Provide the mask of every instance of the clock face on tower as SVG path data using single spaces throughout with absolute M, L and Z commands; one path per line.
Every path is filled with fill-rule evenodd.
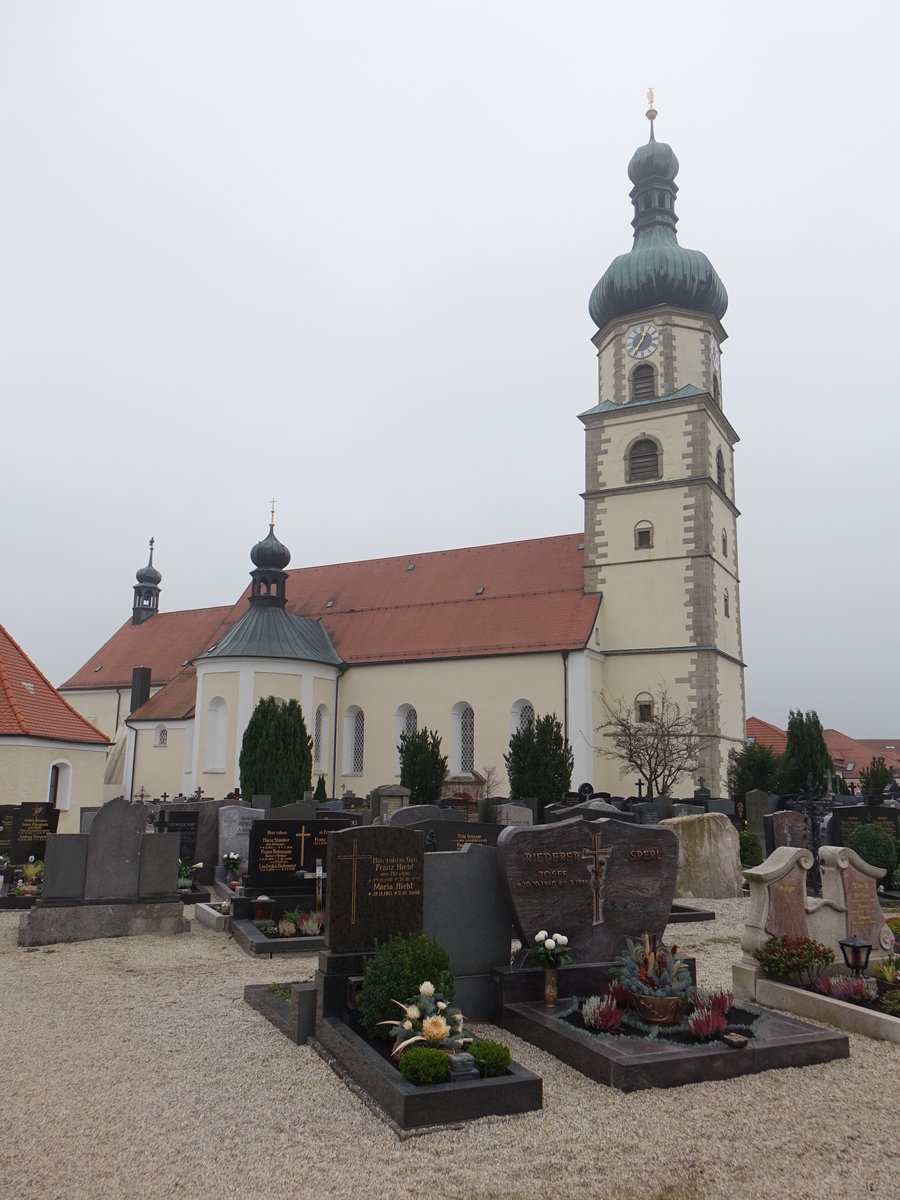
M 658 349 L 660 338 L 660 333 L 654 325 L 649 323 L 633 327 L 627 334 L 625 344 L 626 351 L 630 357 L 640 360 L 650 356 Z

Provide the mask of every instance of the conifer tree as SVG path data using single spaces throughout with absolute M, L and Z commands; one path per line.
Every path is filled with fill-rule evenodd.
M 319 804 L 327 802 L 328 798 L 324 775 L 319 774 L 318 779 L 313 798 L 316 803 Z
M 435 804 L 440 800 L 444 781 L 448 772 L 448 758 L 441 755 L 441 739 L 436 732 L 423 728 L 413 733 L 402 733 L 398 747 L 401 765 L 400 785 L 410 789 L 410 804 Z
M 542 823 L 545 806 L 561 800 L 570 787 L 574 758 L 568 742 L 563 735 L 561 724 L 554 713 L 531 718 L 511 735 L 508 754 L 504 755 L 508 775 L 511 801 L 534 796 L 538 799 L 539 819 Z
M 834 764 L 828 752 L 821 723 L 815 710 L 805 712 L 791 710 L 787 730 L 787 744 L 780 761 L 779 778 L 780 791 L 784 794 L 797 794 L 806 789 L 810 776 L 814 792 L 823 793 L 826 787 L 828 771 L 834 771 Z
M 244 733 L 239 763 L 241 794 L 251 800 L 254 795 L 270 795 L 273 808 L 300 800 L 311 784 L 312 746 L 299 703 L 294 699 L 283 705 L 272 696 L 259 700 Z

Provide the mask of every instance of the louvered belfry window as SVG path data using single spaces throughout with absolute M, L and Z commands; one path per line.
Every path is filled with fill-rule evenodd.
M 636 367 L 632 374 L 631 380 L 632 394 L 631 399 L 635 401 L 651 399 L 656 396 L 656 378 L 654 368 L 647 364 Z
M 649 439 L 641 439 L 632 446 L 629 456 L 629 480 L 658 478 L 659 474 L 659 465 L 658 448 L 655 442 Z

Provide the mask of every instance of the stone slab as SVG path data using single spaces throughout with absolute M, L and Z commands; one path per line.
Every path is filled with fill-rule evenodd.
M 516 926 L 525 945 L 531 945 L 539 929 L 566 934 L 573 957 L 595 961 L 610 961 L 622 950 L 628 937 L 635 937 L 645 930 L 661 938 L 671 909 L 678 866 L 678 840 L 666 825 L 643 826 L 607 819 L 591 821 L 578 817 L 545 826 L 504 829 L 496 845 Z
M 757 1003 L 802 1018 L 837 1027 L 843 1031 L 900 1044 L 900 1018 L 775 981 L 765 976 L 759 968 L 743 964 L 735 964 L 732 969 L 735 995 L 755 999 Z
M 55 834 L 48 837 L 41 900 L 81 900 L 84 895 L 88 845 L 88 834 Z
M 214 932 L 223 933 L 231 932 L 231 914 L 220 913 L 208 903 L 200 903 L 195 906 L 194 917 L 198 924 L 210 929 Z
M 231 929 L 233 939 L 245 952 L 254 956 L 275 956 L 292 955 L 307 952 L 317 952 L 324 947 L 324 937 L 267 938 L 250 920 L 233 918 Z
M 365 826 L 332 833 L 328 839 L 325 945 L 331 950 L 350 953 L 373 949 L 376 940 L 383 941 L 393 934 L 422 932 L 423 923 L 424 887 L 424 835 L 416 830 L 386 826 Z
M 177 893 L 178 869 L 179 856 L 183 843 L 179 832 L 147 833 L 142 834 L 138 886 L 139 899 L 159 898 L 165 896 L 173 896 Z
M 143 805 L 130 803 L 122 796 L 106 803 L 97 813 L 91 827 L 86 869 L 85 900 L 137 899 L 141 841 L 147 826 L 146 813 Z
M 21 916 L 18 934 L 18 945 L 28 946 L 147 934 L 158 936 L 180 934 L 186 929 L 180 901 L 164 901 L 156 903 L 87 904 L 83 905 L 36 907 Z
M 401 1130 L 456 1123 L 491 1115 L 509 1115 L 542 1109 L 542 1079 L 513 1061 L 507 1076 L 416 1087 L 406 1081 L 394 1064 L 384 1058 L 346 1025 L 333 1017 L 317 1020 L 315 1040 L 340 1064 L 343 1071 L 362 1087 L 395 1125 Z
M 244 1002 L 268 1020 L 295 1044 L 304 1045 L 315 1032 L 316 993 L 313 980 L 291 984 L 291 997 L 289 1001 L 285 1001 L 267 985 L 246 985 L 243 994 Z
M 491 968 L 509 964 L 513 918 L 498 867 L 495 847 L 468 844 L 461 851 L 427 854 L 424 866 L 424 901 L 423 924 L 426 936 L 433 937 L 449 953 L 452 972 L 456 976 L 490 973 Z M 465 1015 L 471 1019 L 483 1018 L 463 1008 Z

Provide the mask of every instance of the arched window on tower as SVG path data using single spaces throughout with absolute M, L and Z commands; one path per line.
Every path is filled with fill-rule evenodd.
M 728 545 L 727 534 L 724 527 L 721 532 L 721 539 L 722 553 L 723 557 L 727 557 L 728 551 Z
M 718 448 L 716 458 L 716 481 L 719 488 L 725 491 L 725 467 L 724 458 L 721 449 Z
M 729 594 L 726 588 L 723 597 L 723 603 L 724 615 L 727 619 L 730 615 L 730 611 Z
M 632 445 L 628 454 L 628 461 L 627 482 L 648 479 L 660 478 L 660 465 L 659 446 L 655 441 L 648 438 L 641 438 Z
M 456 704 L 451 712 L 451 773 L 455 775 L 466 774 L 473 774 L 475 757 L 474 753 L 475 731 L 474 710 L 468 702 L 461 701 Z
M 635 401 L 651 399 L 656 397 L 656 372 L 651 364 L 641 364 L 634 369 L 631 376 L 631 400 Z
M 634 544 L 636 550 L 647 549 L 653 548 L 653 540 L 654 528 L 651 522 L 647 520 L 642 520 L 637 523 L 634 528 Z

